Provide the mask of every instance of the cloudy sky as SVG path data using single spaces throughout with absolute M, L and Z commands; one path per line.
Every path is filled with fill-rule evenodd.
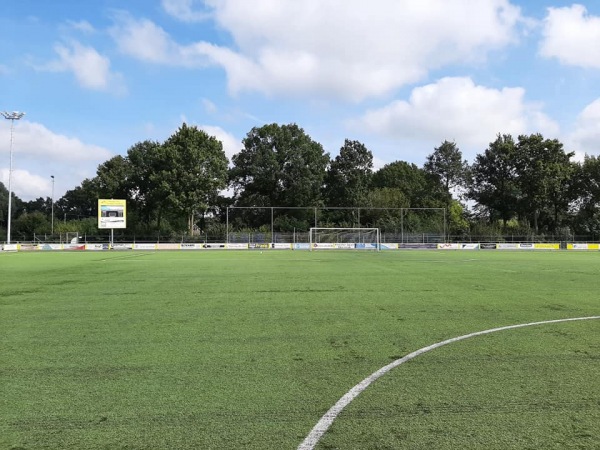
M 185 120 L 222 140 L 228 157 L 240 150 L 242 139 L 255 125 L 297 123 L 334 157 L 346 138 L 363 141 L 374 154 L 377 167 L 400 159 L 420 165 L 443 140 L 455 141 L 469 162 L 501 133 L 517 134 L 541 132 L 547 138 L 558 138 L 580 158 L 600 151 L 600 1 L 590 0 L 577 3 L 549 0 L 308 0 L 21 0 L 4 2 L 0 8 L 0 111 L 24 111 L 27 115 L 14 125 L 13 191 L 23 200 L 52 196 L 51 174 L 55 176 L 55 200 L 94 174 L 99 164 L 146 139 L 165 141 Z M 2 119 L 0 126 L 0 181 L 8 185 L 10 121 Z

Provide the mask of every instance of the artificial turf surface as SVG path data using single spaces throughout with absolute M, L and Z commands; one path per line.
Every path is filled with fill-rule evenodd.
M 296 448 L 323 414 L 353 386 L 386 364 L 422 347 L 459 335 L 501 326 L 547 320 L 600 315 L 600 253 L 594 252 L 479 251 L 322 251 L 234 251 L 23 253 L 0 254 L 0 448 L 15 449 L 275 449 Z M 600 319 L 529 327 L 474 338 L 437 349 L 398 367 L 373 384 L 341 413 L 317 449 L 600 448 Z

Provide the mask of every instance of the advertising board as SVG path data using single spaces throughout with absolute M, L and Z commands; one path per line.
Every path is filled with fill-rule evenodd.
M 560 248 L 560 244 L 558 243 L 537 243 L 533 245 L 535 249 L 548 250 L 559 250 Z
M 226 248 L 226 244 L 224 243 L 206 243 L 208 244 L 203 244 L 201 248 L 208 249 L 224 249 Z
M 480 249 L 485 250 L 493 250 L 497 249 L 497 244 L 495 243 L 480 243 L 479 246 Z
M 179 250 L 183 244 L 171 243 L 157 243 L 156 246 L 157 250 Z
M 464 244 L 460 244 L 460 248 L 463 250 L 477 250 L 480 248 L 480 244 L 478 243 L 468 243 Z
M 133 249 L 136 250 L 156 250 L 156 244 L 146 243 L 134 243 L 133 245 Z
M 44 244 L 42 245 L 41 245 L 40 249 L 46 251 L 52 251 L 61 250 L 63 249 L 63 245 L 61 244 Z
M 381 244 L 380 245 L 380 249 L 383 250 L 397 250 L 399 245 L 398 243 L 383 243 Z
M 292 244 L 288 243 L 273 243 L 272 248 L 275 249 L 288 249 L 288 250 L 292 248 Z
M 249 243 L 251 244 L 247 244 L 250 249 L 269 249 L 271 248 L 271 244 L 269 243 Z
M 435 243 L 402 243 L 398 245 L 400 249 L 437 249 L 437 244 Z
M 20 251 L 36 251 L 40 249 L 38 244 L 20 244 Z
M 113 244 L 112 247 L 113 250 L 121 251 L 122 250 L 132 250 L 133 248 L 133 244 L 131 243 L 120 243 L 116 244 Z
M 81 251 L 85 250 L 85 244 L 64 244 L 63 246 L 63 250 L 74 251 Z
M 204 248 L 204 244 L 194 243 L 181 243 L 180 245 L 180 249 L 185 250 L 195 250 L 202 249 Z
M 297 243 L 293 244 L 293 249 L 296 250 L 309 250 L 310 248 L 310 244 L 308 243 Z
M 239 250 L 248 249 L 248 244 L 246 243 L 230 243 L 226 245 L 227 250 L 228 249 Z
M 459 250 L 460 248 L 460 244 L 456 243 L 440 243 L 437 248 L 441 250 Z
M 520 245 L 517 243 L 498 243 L 496 248 L 500 250 L 516 250 L 520 249 Z
M 336 244 L 332 243 L 313 243 L 313 249 L 332 249 L 336 248 Z
M 98 199 L 98 229 L 122 229 L 126 228 L 126 200 L 104 199 Z

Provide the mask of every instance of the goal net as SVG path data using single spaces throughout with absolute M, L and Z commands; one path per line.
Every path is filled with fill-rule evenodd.
M 357 249 L 380 250 L 380 232 L 379 228 L 321 228 L 315 227 L 310 229 L 309 241 L 310 245 L 310 250 L 331 249 Z

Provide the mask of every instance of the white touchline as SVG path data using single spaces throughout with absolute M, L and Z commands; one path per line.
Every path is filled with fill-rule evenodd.
M 337 403 L 326 412 L 304 440 L 298 447 L 298 450 L 312 450 L 318 443 L 321 438 L 344 408 L 369 386 L 373 382 L 394 368 L 422 354 L 448 344 L 473 337 L 492 333 L 500 331 L 531 326 L 563 322 L 587 320 L 600 319 L 600 316 L 585 317 L 561 319 L 536 322 L 506 326 L 502 327 L 485 330 L 460 336 L 436 343 L 413 352 L 383 367 L 366 378 L 356 385 L 341 398 L 339 399 Z

